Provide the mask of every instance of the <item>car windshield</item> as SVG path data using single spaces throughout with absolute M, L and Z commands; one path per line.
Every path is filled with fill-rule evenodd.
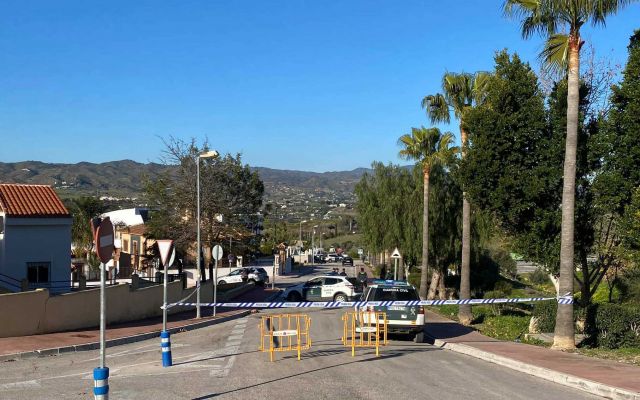
M 405 301 L 420 300 L 417 291 L 412 287 L 379 287 L 375 288 L 372 288 L 369 296 L 368 301 Z
M 261 274 L 267 274 L 266 270 L 263 268 L 257 268 L 256 271 Z

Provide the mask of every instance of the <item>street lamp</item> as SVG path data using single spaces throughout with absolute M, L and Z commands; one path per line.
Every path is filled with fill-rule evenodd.
M 201 273 L 201 241 L 200 228 L 201 224 L 200 217 L 200 159 L 207 158 L 216 158 L 219 154 L 217 151 L 213 150 L 198 154 L 197 159 L 197 257 L 197 272 L 196 289 L 197 295 L 196 304 L 197 302 L 196 311 L 196 317 L 197 319 L 201 318 L 200 295 Z
M 302 242 L 302 224 L 307 222 L 307 220 L 302 220 L 304 221 L 300 221 L 299 228 L 300 226 L 299 231 L 299 241 Z
M 314 239 L 316 231 L 316 228 L 319 226 L 314 224 L 312 233 L 311 257 L 311 268 L 312 266 L 313 268 L 315 259 L 314 260 L 315 254 L 315 248 Z

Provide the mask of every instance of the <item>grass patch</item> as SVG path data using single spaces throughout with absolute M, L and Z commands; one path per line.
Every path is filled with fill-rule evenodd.
M 595 348 L 576 348 L 576 353 L 591 357 L 610 360 L 613 360 L 630 364 L 640 366 L 640 348 L 621 348 L 617 349 Z

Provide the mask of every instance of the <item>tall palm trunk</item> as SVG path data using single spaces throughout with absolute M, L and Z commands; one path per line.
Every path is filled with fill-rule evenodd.
M 424 300 L 427 296 L 428 272 L 428 260 L 429 238 L 429 188 L 430 170 L 426 167 L 423 172 L 424 187 L 423 192 L 423 234 L 422 240 L 423 244 L 422 255 L 422 264 L 420 284 L 419 295 Z
M 463 191 L 462 239 L 461 271 L 460 284 L 460 299 L 470 299 L 470 205 L 466 196 L 466 192 Z M 461 323 L 465 325 L 470 325 L 473 318 L 471 310 L 471 305 L 460 305 L 458 316 Z M 465 146 L 467 139 L 467 134 L 465 130 L 460 127 L 461 139 L 462 157 L 464 158 L 466 154 Z
M 569 38 L 569 48 L 567 114 L 567 129 L 563 179 L 560 266 L 559 294 L 563 295 L 567 293 L 573 294 L 574 274 L 574 229 L 575 187 L 577 139 L 579 104 L 579 64 L 580 38 L 574 31 Z M 575 349 L 573 313 L 573 304 L 558 304 L 553 349 Z

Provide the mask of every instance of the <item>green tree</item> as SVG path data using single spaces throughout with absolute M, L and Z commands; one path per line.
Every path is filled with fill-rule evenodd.
M 567 72 L 568 82 L 566 135 L 562 198 L 562 224 L 560 258 L 560 292 L 565 293 L 573 293 L 573 279 L 575 267 L 574 256 L 574 238 L 576 158 L 578 142 L 580 67 L 580 49 L 583 42 L 579 31 L 585 23 L 604 24 L 608 16 L 617 13 L 619 9 L 633 1 L 629 0 L 507 0 L 505 4 L 505 13 L 522 19 L 522 36 L 528 38 L 537 33 L 547 37 L 541 56 L 548 67 Z M 558 308 L 553 348 L 558 349 L 570 349 L 575 348 L 573 314 L 573 304 L 561 304 Z M 566 27 L 568 33 L 558 33 Z
M 419 292 L 422 298 L 426 298 L 427 294 L 429 259 L 428 255 L 429 249 L 429 183 L 431 171 L 435 166 L 440 165 L 446 166 L 450 164 L 454 161 L 455 155 L 459 150 L 456 146 L 452 146 L 453 136 L 450 132 L 443 133 L 437 128 L 422 128 L 412 128 L 411 134 L 405 134 L 399 138 L 398 143 L 403 147 L 399 153 L 400 157 L 407 160 L 416 160 L 422 169 L 424 182 L 423 207 L 422 258 L 422 267 Z M 440 274 L 434 271 L 434 278 L 440 278 Z
M 447 73 L 443 76 L 442 87 L 443 93 L 426 96 L 422 101 L 422 105 L 432 123 L 445 122 L 449 124 L 451 109 L 459 123 L 462 152 L 462 159 L 466 154 L 467 139 L 468 133 L 464 121 L 465 113 L 472 108 L 482 103 L 484 99 L 489 75 L 483 72 L 473 74 L 465 73 Z M 460 292 L 460 299 L 470 299 L 470 287 L 471 213 L 469 201 L 463 193 L 462 244 Z M 473 318 L 470 305 L 460 305 L 459 310 L 459 319 L 464 325 L 469 325 Z
M 72 216 L 72 244 L 75 249 L 75 255 L 78 257 L 85 257 L 89 262 L 89 257 L 93 244 L 93 238 L 90 225 L 90 220 L 99 216 L 106 211 L 106 206 L 101 200 L 95 197 L 81 197 L 70 200 L 69 209 Z
M 228 154 L 221 157 L 200 159 L 201 211 L 201 228 L 202 244 L 208 248 L 219 242 L 228 243 L 229 235 L 234 237 L 234 250 L 240 248 L 241 240 L 250 234 L 250 228 L 259 225 L 258 212 L 261 206 L 264 187 L 257 172 L 253 172 L 248 165 L 244 165 L 239 154 L 233 156 Z M 144 177 L 145 200 L 152 209 L 149 222 L 149 233 L 151 237 L 173 239 L 178 249 L 185 255 L 189 250 L 194 250 L 197 229 L 196 202 L 196 166 L 198 155 L 209 150 L 207 142 L 199 147 L 194 140 L 187 142 L 172 138 L 165 144 L 164 163 L 171 165 L 176 165 L 176 169 L 154 178 Z

